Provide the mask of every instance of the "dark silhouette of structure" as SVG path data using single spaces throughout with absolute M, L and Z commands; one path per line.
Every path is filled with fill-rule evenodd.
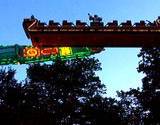
M 90 25 L 86 25 L 88 24 L 77 19 L 76 24 L 75 24 L 66 20 L 63 20 L 61 24 L 52 20 L 50 20 L 48 24 L 39 21 L 39 20 L 32 16 L 31 18 L 24 19 L 23 24 L 24 29 L 26 34 L 29 39 L 31 39 L 33 46 L 87 46 L 94 46 L 119 47 L 132 47 L 153 46 L 159 46 L 160 44 L 160 17 L 159 17 L 154 21 L 153 22 L 147 21 L 142 20 L 133 24 L 130 20 L 128 20 L 119 24 L 117 20 L 113 20 L 113 22 L 109 22 L 104 25 L 104 22 L 102 22 L 102 18 L 97 15 L 92 16 L 89 14 Z

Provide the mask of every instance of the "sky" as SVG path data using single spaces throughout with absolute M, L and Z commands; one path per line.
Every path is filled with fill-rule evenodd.
M 89 13 L 93 15 L 96 14 L 103 18 L 103 23 L 108 22 L 116 19 L 120 22 L 123 22 L 127 20 L 132 20 L 133 22 L 137 22 L 141 20 L 148 20 L 152 21 L 156 19 L 160 14 L 160 0 L 0 0 L 0 16 L 1 14 L 0 23 L 0 45 L 12 45 L 16 44 L 25 45 L 31 45 L 31 41 L 26 37 L 23 29 L 22 24 L 23 19 L 29 17 L 33 15 L 37 18 L 43 22 L 47 22 L 52 19 L 58 22 L 62 22 L 62 20 L 68 20 L 74 22 L 79 19 L 89 23 L 88 16 L 87 14 Z M 141 87 L 141 80 L 144 75 L 137 72 L 138 63 L 140 60 L 137 56 L 141 48 L 118 48 L 106 48 L 106 50 L 101 53 L 94 56 L 99 59 L 102 65 L 102 71 L 97 72 L 97 73 L 102 81 L 107 87 L 107 92 L 108 96 L 115 96 L 117 90 L 128 90 L 131 88 Z M 17 66 L 13 65 L 9 65 L 17 70 L 16 78 L 23 81 L 26 76 L 26 71 L 27 65 L 19 65 Z

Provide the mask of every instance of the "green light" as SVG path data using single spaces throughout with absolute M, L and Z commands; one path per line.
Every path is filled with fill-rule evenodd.
M 58 59 L 64 60 L 68 60 L 78 58 L 83 58 L 87 56 L 93 55 L 94 54 L 98 52 L 92 49 L 93 48 L 83 47 L 52 47 L 44 48 L 46 47 L 40 48 L 38 48 L 30 46 L 25 46 L 13 45 L 15 46 L 10 46 L 2 47 L 1 45 L 0 50 L 0 65 L 17 64 L 26 64 L 38 62 L 52 61 L 56 61 Z

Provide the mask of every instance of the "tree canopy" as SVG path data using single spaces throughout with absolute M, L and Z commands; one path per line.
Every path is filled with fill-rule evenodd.
M 137 56 L 141 57 L 141 61 L 139 63 L 138 72 L 142 72 L 146 75 L 145 76 L 142 80 L 143 85 L 142 86 L 142 93 L 141 102 L 144 108 L 144 110 L 148 112 L 148 119 L 154 124 L 160 124 L 160 106 L 159 108 L 160 102 L 160 48 L 156 47 L 151 47 L 153 48 L 142 48 L 140 54 Z
M 0 110 L 3 115 L 3 122 L 8 122 L 9 124 L 30 125 L 45 125 L 43 124 L 51 125 L 55 124 L 56 125 L 64 124 L 71 125 L 77 124 L 78 125 L 93 125 L 110 123 L 117 125 L 121 122 L 119 111 L 120 113 L 120 108 L 117 104 L 116 100 L 111 98 L 103 97 L 106 92 L 105 85 L 101 83 L 101 81 L 95 72 L 101 70 L 100 63 L 97 59 L 93 58 L 86 58 L 84 59 L 78 59 L 66 61 L 62 61 L 58 60 L 57 62 L 50 64 L 31 64 L 27 70 L 27 79 L 23 85 L 17 82 L 14 77 L 15 71 L 11 69 L 1 71 L 1 87 L 7 94 L 4 92 L 0 95 L 1 99 L 1 106 L 3 110 Z M 5 117 L 4 113 L 7 113 Z
M 30 64 L 27 70 L 27 77 L 24 83 L 18 82 L 14 76 L 16 71 L 11 68 L 6 69 L 2 68 L 0 70 L 0 123 L 8 124 L 23 125 L 100 125 L 112 124 L 115 125 L 156 125 L 160 124 L 160 106 L 160 58 L 160 49 L 154 47 L 152 48 L 142 48 L 138 56 L 142 60 L 140 60 L 138 68 L 138 72 L 141 72 L 145 74 L 145 76 L 142 80 L 142 88 L 132 88 L 127 91 L 121 91 L 117 92 L 118 98 L 105 97 L 106 89 L 105 85 L 101 82 L 100 77 L 96 75 L 96 71 L 101 70 L 101 64 L 97 59 L 93 58 L 76 59 L 72 60 L 64 61 L 57 60 L 57 61 L 51 64 L 39 64 L 41 63 L 34 64 Z

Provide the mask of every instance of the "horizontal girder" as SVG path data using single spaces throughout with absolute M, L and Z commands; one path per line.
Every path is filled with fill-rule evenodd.
M 50 21 L 48 25 L 44 23 L 42 23 L 36 19 L 34 18 L 30 18 L 32 19 L 25 19 L 23 23 L 23 26 L 26 33 L 27 37 L 31 39 L 34 46 L 93 46 L 114 47 L 132 47 L 153 46 L 159 46 L 160 44 L 160 20 L 159 18 L 155 21 L 152 24 L 151 22 L 147 23 L 145 21 L 141 21 L 132 25 L 131 21 L 127 21 L 118 25 L 118 23 L 115 19 L 113 22 L 110 22 L 105 25 L 104 26 L 100 19 L 99 22 L 91 22 L 89 26 L 85 22 L 77 21 L 75 26 L 72 22 L 63 21 L 62 25 L 53 21 Z

